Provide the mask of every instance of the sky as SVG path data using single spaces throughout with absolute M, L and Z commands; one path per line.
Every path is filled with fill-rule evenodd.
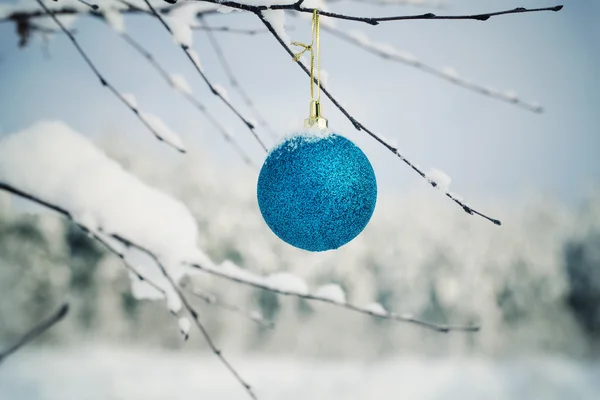
M 515 90 L 523 99 L 543 104 L 546 112 L 538 114 L 476 94 L 409 66 L 382 59 L 326 33 L 321 38 L 322 65 L 329 75 L 328 86 L 350 113 L 370 129 L 395 141 L 403 155 L 426 169 L 436 167 L 452 177 L 451 189 L 485 212 L 485 205 L 540 194 L 572 205 L 584 198 L 600 181 L 600 162 L 597 156 L 600 145 L 600 83 L 599 75 L 600 3 L 593 0 L 566 1 L 563 11 L 502 16 L 485 21 L 406 21 L 385 23 L 375 26 L 345 21 L 337 23 L 341 28 L 361 30 L 371 38 L 409 52 L 428 64 L 438 67 L 451 66 L 463 77 L 503 90 Z M 97 139 L 121 137 L 139 144 L 140 148 L 155 152 L 157 169 L 161 162 L 176 162 L 179 157 L 211 157 L 224 173 L 247 168 L 201 115 L 162 80 L 159 75 L 114 32 L 96 18 L 82 18 L 75 23 L 76 37 L 107 80 L 122 92 L 134 93 L 143 110 L 159 115 L 171 128 L 180 134 L 190 151 L 184 156 L 158 142 L 125 106 L 101 85 L 63 34 L 50 40 L 47 57 L 38 39 L 22 50 L 17 47 L 14 23 L 0 23 L 0 135 L 21 130 L 42 119 L 61 119 L 81 133 Z M 237 79 L 275 130 L 283 135 L 302 122 L 308 112 L 309 80 L 269 34 L 250 36 L 227 33 L 216 33 Z M 266 156 L 246 128 L 215 98 L 158 21 L 144 16 L 126 17 L 126 31 L 152 51 L 169 72 L 184 74 L 199 98 L 229 128 L 258 165 Z M 331 128 L 356 142 L 371 160 L 378 179 L 380 195 L 422 191 L 425 196 L 440 196 L 396 157 L 364 133 L 357 131 L 327 99 L 322 106 Z M 519 6 L 540 7 L 556 5 L 558 0 L 447 0 L 447 7 L 435 13 L 459 14 L 503 10 Z M 230 89 L 224 73 L 203 31 L 195 32 L 194 43 L 208 77 L 227 88 L 235 105 L 249 115 L 240 98 Z M 424 8 L 366 6 L 353 2 L 340 2 L 330 5 L 334 11 L 357 15 L 383 15 L 423 13 Z M 211 24 L 262 29 L 255 16 L 238 12 L 207 17 Z M 291 40 L 307 41 L 311 36 L 308 22 L 288 17 Z M 266 135 L 262 135 L 271 146 L 275 143 Z

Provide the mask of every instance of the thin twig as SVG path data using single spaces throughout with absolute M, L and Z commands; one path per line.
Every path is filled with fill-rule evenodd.
M 192 289 L 192 294 L 196 297 L 202 300 L 206 303 L 210 305 L 214 305 L 227 310 L 238 314 L 261 326 L 271 329 L 273 329 L 275 324 L 272 321 L 264 319 L 261 314 L 255 311 L 251 312 L 244 309 L 236 305 L 226 303 L 219 299 L 213 294 L 208 294 L 200 292 L 196 289 Z
M 76 0 L 79 2 L 91 8 L 92 10 L 97 11 L 99 8 L 99 6 L 95 4 L 90 3 L 84 0 Z
M 241 34 L 253 36 L 259 34 L 268 33 L 268 30 L 264 29 L 248 29 L 234 28 L 227 26 L 210 27 L 206 26 L 201 26 L 192 26 L 191 29 L 194 30 L 204 31 L 219 32 L 223 32 Z
M 175 90 L 182 94 L 184 98 L 205 116 L 205 117 L 213 126 L 235 150 L 246 164 L 252 167 L 256 167 L 250 157 L 234 138 L 212 114 L 208 112 L 207 107 L 198 100 L 197 97 L 190 93 L 177 90 L 170 75 L 151 53 L 129 35 L 125 32 L 118 32 L 119 36 L 123 39 L 149 62 L 152 66 L 167 83 Z M 104 18 L 103 22 L 107 22 Z
M 100 81 L 101 85 L 106 87 L 128 108 L 133 112 L 136 116 L 152 133 L 158 140 L 163 141 L 184 154 L 185 150 L 177 147 L 164 140 L 140 114 L 139 110 L 128 102 L 122 94 L 111 84 L 104 78 L 70 31 L 65 27 L 51 10 L 40 0 L 36 0 L 36 1 L 68 37 L 86 63 Z
M 156 256 L 150 252 L 146 253 L 151 256 L 159 267 L 162 273 L 176 292 L 182 303 L 194 321 L 204 338 L 206 342 L 214 353 L 237 380 L 241 384 L 252 399 L 257 400 L 257 398 L 251 386 L 243 379 L 239 373 L 233 366 L 224 356 L 222 351 L 215 344 L 210 335 L 200 320 L 198 314 L 179 287 L 174 281 L 164 266 Z
M 360 313 L 384 319 L 394 320 L 400 322 L 410 323 L 418 325 L 422 327 L 444 333 L 452 331 L 459 331 L 476 332 L 480 330 L 480 326 L 468 325 L 463 326 L 457 325 L 445 325 L 433 323 L 417 319 L 410 315 L 406 314 L 397 314 L 392 312 L 378 313 L 369 308 L 359 306 L 345 302 L 338 302 L 326 297 L 310 294 L 282 290 L 272 286 L 264 284 L 256 280 L 244 279 L 234 274 L 229 274 L 223 270 L 212 268 L 196 263 L 189 263 L 190 266 L 199 270 L 231 281 L 276 293 L 282 295 L 291 296 L 308 300 L 316 301 L 330 304 Z
M 390 144 L 380 136 L 370 130 L 352 116 L 333 96 L 321 82 L 321 90 L 346 117 L 353 125 L 357 130 L 361 130 L 367 133 L 378 142 L 384 146 L 393 153 L 422 177 L 428 181 L 434 187 L 438 187 L 437 183 L 427 178 L 424 172 L 400 153 L 396 147 Z M 445 195 L 459 205 L 466 212 L 471 215 L 478 215 L 497 225 L 501 225 L 500 221 L 490 217 L 472 208 L 454 194 L 450 192 L 444 191 Z M 293 59 L 294 53 L 278 34 L 273 27 L 264 17 L 259 11 L 257 15 L 271 33 Z M 304 71 L 310 77 L 310 72 L 303 63 L 297 63 Z
M 15 352 L 24 345 L 36 338 L 42 334 L 54 325 L 62 320 L 67 314 L 69 310 L 69 303 L 64 303 L 54 314 L 33 328 L 22 337 L 14 344 L 0 353 L 0 364 L 9 356 Z
M 220 98 L 237 117 L 245 124 L 264 151 L 267 152 L 267 148 L 255 131 L 254 125 L 244 117 L 241 114 L 231 103 L 231 102 L 224 97 L 211 82 L 197 64 L 193 56 L 190 52 L 189 47 L 183 44 L 179 45 L 202 78 L 213 94 Z M 144 0 L 144 1 L 152 12 L 154 16 L 158 19 L 166 30 L 172 35 L 173 33 L 171 29 L 162 16 L 157 11 L 148 0 Z
M 9 14 L 0 19 L 0 23 L 5 22 L 17 22 L 22 20 L 26 20 L 47 17 L 47 13 L 43 10 L 37 11 L 18 11 Z M 98 17 L 102 16 L 101 12 L 91 8 L 84 10 L 71 6 L 64 6 L 66 7 L 54 8 L 52 10 L 53 14 L 57 16 L 80 15 L 90 15 Z M 132 14 L 147 14 L 148 11 L 133 5 L 123 0 L 116 0 L 128 7 L 124 9 L 114 9 L 121 13 Z M 176 8 L 176 5 L 167 5 L 156 10 L 162 14 L 168 14 L 168 12 Z M 212 10 L 202 11 L 201 14 L 209 14 L 213 12 Z
M 560 11 L 564 5 L 557 5 L 557 6 L 529 9 L 523 7 L 519 7 L 514 9 L 494 12 L 466 15 L 438 15 L 431 13 L 403 16 L 375 17 L 365 17 L 353 16 L 325 11 L 319 11 L 320 15 L 338 19 L 347 20 L 366 23 L 372 25 L 376 25 L 383 22 L 406 20 L 474 20 L 485 21 L 492 17 L 514 14 L 549 11 Z M 314 8 L 308 8 L 302 7 L 303 0 L 291 4 L 259 5 L 259 6 L 244 4 L 226 0 L 194 0 L 225 6 L 236 9 L 254 13 L 270 9 L 275 10 L 288 10 L 306 13 L 313 13 Z M 36 18 L 45 16 L 44 12 L 15 12 L 1 19 L 0 22 L 15 21 L 23 19 Z M 65 15 L 80 14 L 85 13 L 80 9 L 69 7 L 65 7 L 54 10 L 55 15 Z M 125 1 L 120 1 L 124 4 L 126 4 L 130 7 L 120 12 L 131 13 L 145 13 L 146 11 L 133 6 Z M 173 4 L 159 9 L 152 7 L 162 14 L 167 14 L 170 10 L 187 3 L 181 2 L 174 5 Z M 214 12 L 215 10 L 201 11 L 198 15 L 206 15 Z M 89 14 L 97 14 L 97 11 L 88 11 Z
M 466 15 L 438 15 L 431 13 L 412 15 L 377 17 L 365 17 L 355 16 L 319 10 L 319 15 L 338 19 L 366 23 L 372 25 L 377 25 L 382 22 L 409 20 L 474 20 L 485 21 L 490 18 L 503 15 L 535 12 L 554 11 L 560 11 L 563 7 L 563 5 L 549 7 L 528 9 L 529 8 L 519 7 L 514 9 L 494 12 Z M 302 6 L 304 0 L 299 0 L 295 3 L 287 4 L 261 5 L 257 6 L 239 3 L 228 0 L 195 0 L 197 1 L 208 2 L 254 13 L 269 10 L 288 10 L 312 14 L 316 8 L 307 8 Z
M 445 80 L 456 85 L 491 98 L 515 105 L 527 110 L 537 113 L 543 112 L 543 108 L 537 104 L 524 101 L 518 98 L 484 86 L 472 82 L 460 77 L 447 73 L 443 70 L 424 63 L 411 57 L 403 55 L 400 51 L 387 51 L 374 43 L 363 41 L 358 37 L 342 30 L 330 24 L 322 24 L 320 28 L 345 41 L 361 48 L 384 59 L 395 61 L 418 69 L 422 71 Z
M 250 108 L 255 116 L 259 125 L 270 134 L 272 138 L 276 139 L 278 136 L 269 125 L 259 111 L 249 96 L 236 79 L 228 62 L 224 55 L 221 47 L 217 39 L 211 30 L 207 30 L 206 33 L 207 36 L 228 79 L 232 88 L 238 93 L 246 105 L 246 106 Z M 209 27 L 204 17 L 200 16 L 198 18 L 203 25 Z

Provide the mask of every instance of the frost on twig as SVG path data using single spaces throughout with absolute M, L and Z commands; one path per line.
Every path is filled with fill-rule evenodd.
M 23 346 L 42 334 L 64 318 L 67 314 L 69 310 L 69 304 L 65 303 L 52 315 L 47 319 L 43 321 L 28 332 L 7 349 L 0 351 L 0 364 L 13 353 Z

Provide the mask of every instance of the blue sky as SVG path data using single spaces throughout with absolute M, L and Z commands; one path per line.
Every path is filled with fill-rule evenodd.
M 538 193 L 567 202 L 577 201 L 598 184 L 600 176 L 600 125 L 599 26 L 600 4 L 593 0 L 566 1 L 563 12 L 505 16 L 485 21 L 413 21 L 385 23 L 375 27 L 350 22 L 340 23 L 341 27 L 361 30 L 373 38 L 414 54 L 421 60 L 437 67 L 452 66 L 464 77 L 504 90 L 515 89 L 523 99 L 540 102 L 547 110 L 540 115 L 478 95 L 412 68 L 384 60 L 324 33 L 322 40 L 323 68 L 329 72 L 332 91 L 364 125 L 396 141 L 403 154 L 426 169 L 432 166 L 446 171 L 453 179 L 451 188 L 485 211 L 485 202 L 492 199 L 511 200 Z M 203 117 L 162 81 L 153 69 L 110 29 L 96 19 L 85 18 L 76 22 L 77 37 L 105 77 L 121 91 L 134 93 L 143 110 L 157 114 L 183 137 L 191 152 L 182 156 L 159 144 L 129 110 L 101 86 L 65 37 L 55 37 L 50 44 L 50 59 L 44 57 L 39 41 L 19 50 L 13 24 L 0 23 L 0 134 L 18 131 L 41 119 L 61 119 L 82 133 L 96 138 L 107 134 L 122 136 L 158 152 L 157 164 L 181 157 L 211 157 L 227 171 L 246 168 Z M 308 102 L 308 79 L 270 35 L 244 36 L 223 33 L 217 35 L 237 77 L 274 128 L 282 134 L 306 117 Z M 196 93 L 244 145 L 258 164 L 265 156 L 239 121 L 212 96 L 184 56 L 157 21 L 146 17 L 126 18 L 127 31 L 154 52 L 170 72 L 184 73 Z M 417 175 L 364 133 L 359 132 L 326 100 L 322 106 L 332 128 L 356 142 L 370 158 L 380 182 L 380 195 L 416 190 L 431 193 Z M 539 7 L 560 4 L 551 0 L 452 1 L 444 12 L 455 14 L 507 9 L 518 6 Z M 210 78 L 228 87 L 226 78 L 203 32 L 196 32 L 194 45 Z M 424 9 L 405 7 L 365 7 L 348 1 L 334 4 L 333 10 L 364 15 L 419 13 Z M 255 16 L 238 13 L 209 17 L 212 24 L 262 28 Z M 292 40 L 306 40 L 310 34 L 308 24 L 288 17 Z M 239 97 L 229 89 L 233 101 L 245 110 Z

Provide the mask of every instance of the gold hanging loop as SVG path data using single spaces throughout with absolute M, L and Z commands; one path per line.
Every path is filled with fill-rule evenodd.
M 310 65 L 310 107 L 309 118 L 305 119 L 304 124 L 306 128 L 318 128 L 324 130 L 328 128 L 328 121 L 321 116 L 320 97 L 321 99 L 321 89 L 320 34 L 319 14 L 317 9 L 313 9 L 311 44 L 309 45 L 298 42 L 292 42 L 292 44 L 303 48 L 302 51 L 294 55 L 293 60 L 298 63 L 300 58 L 305 52 L 310 51 L 311 56 Z M 316 100 L 314 95 L 315 75 L 315 57 L 317 60 L 317 72 L 316 74 L 317 96 Z

